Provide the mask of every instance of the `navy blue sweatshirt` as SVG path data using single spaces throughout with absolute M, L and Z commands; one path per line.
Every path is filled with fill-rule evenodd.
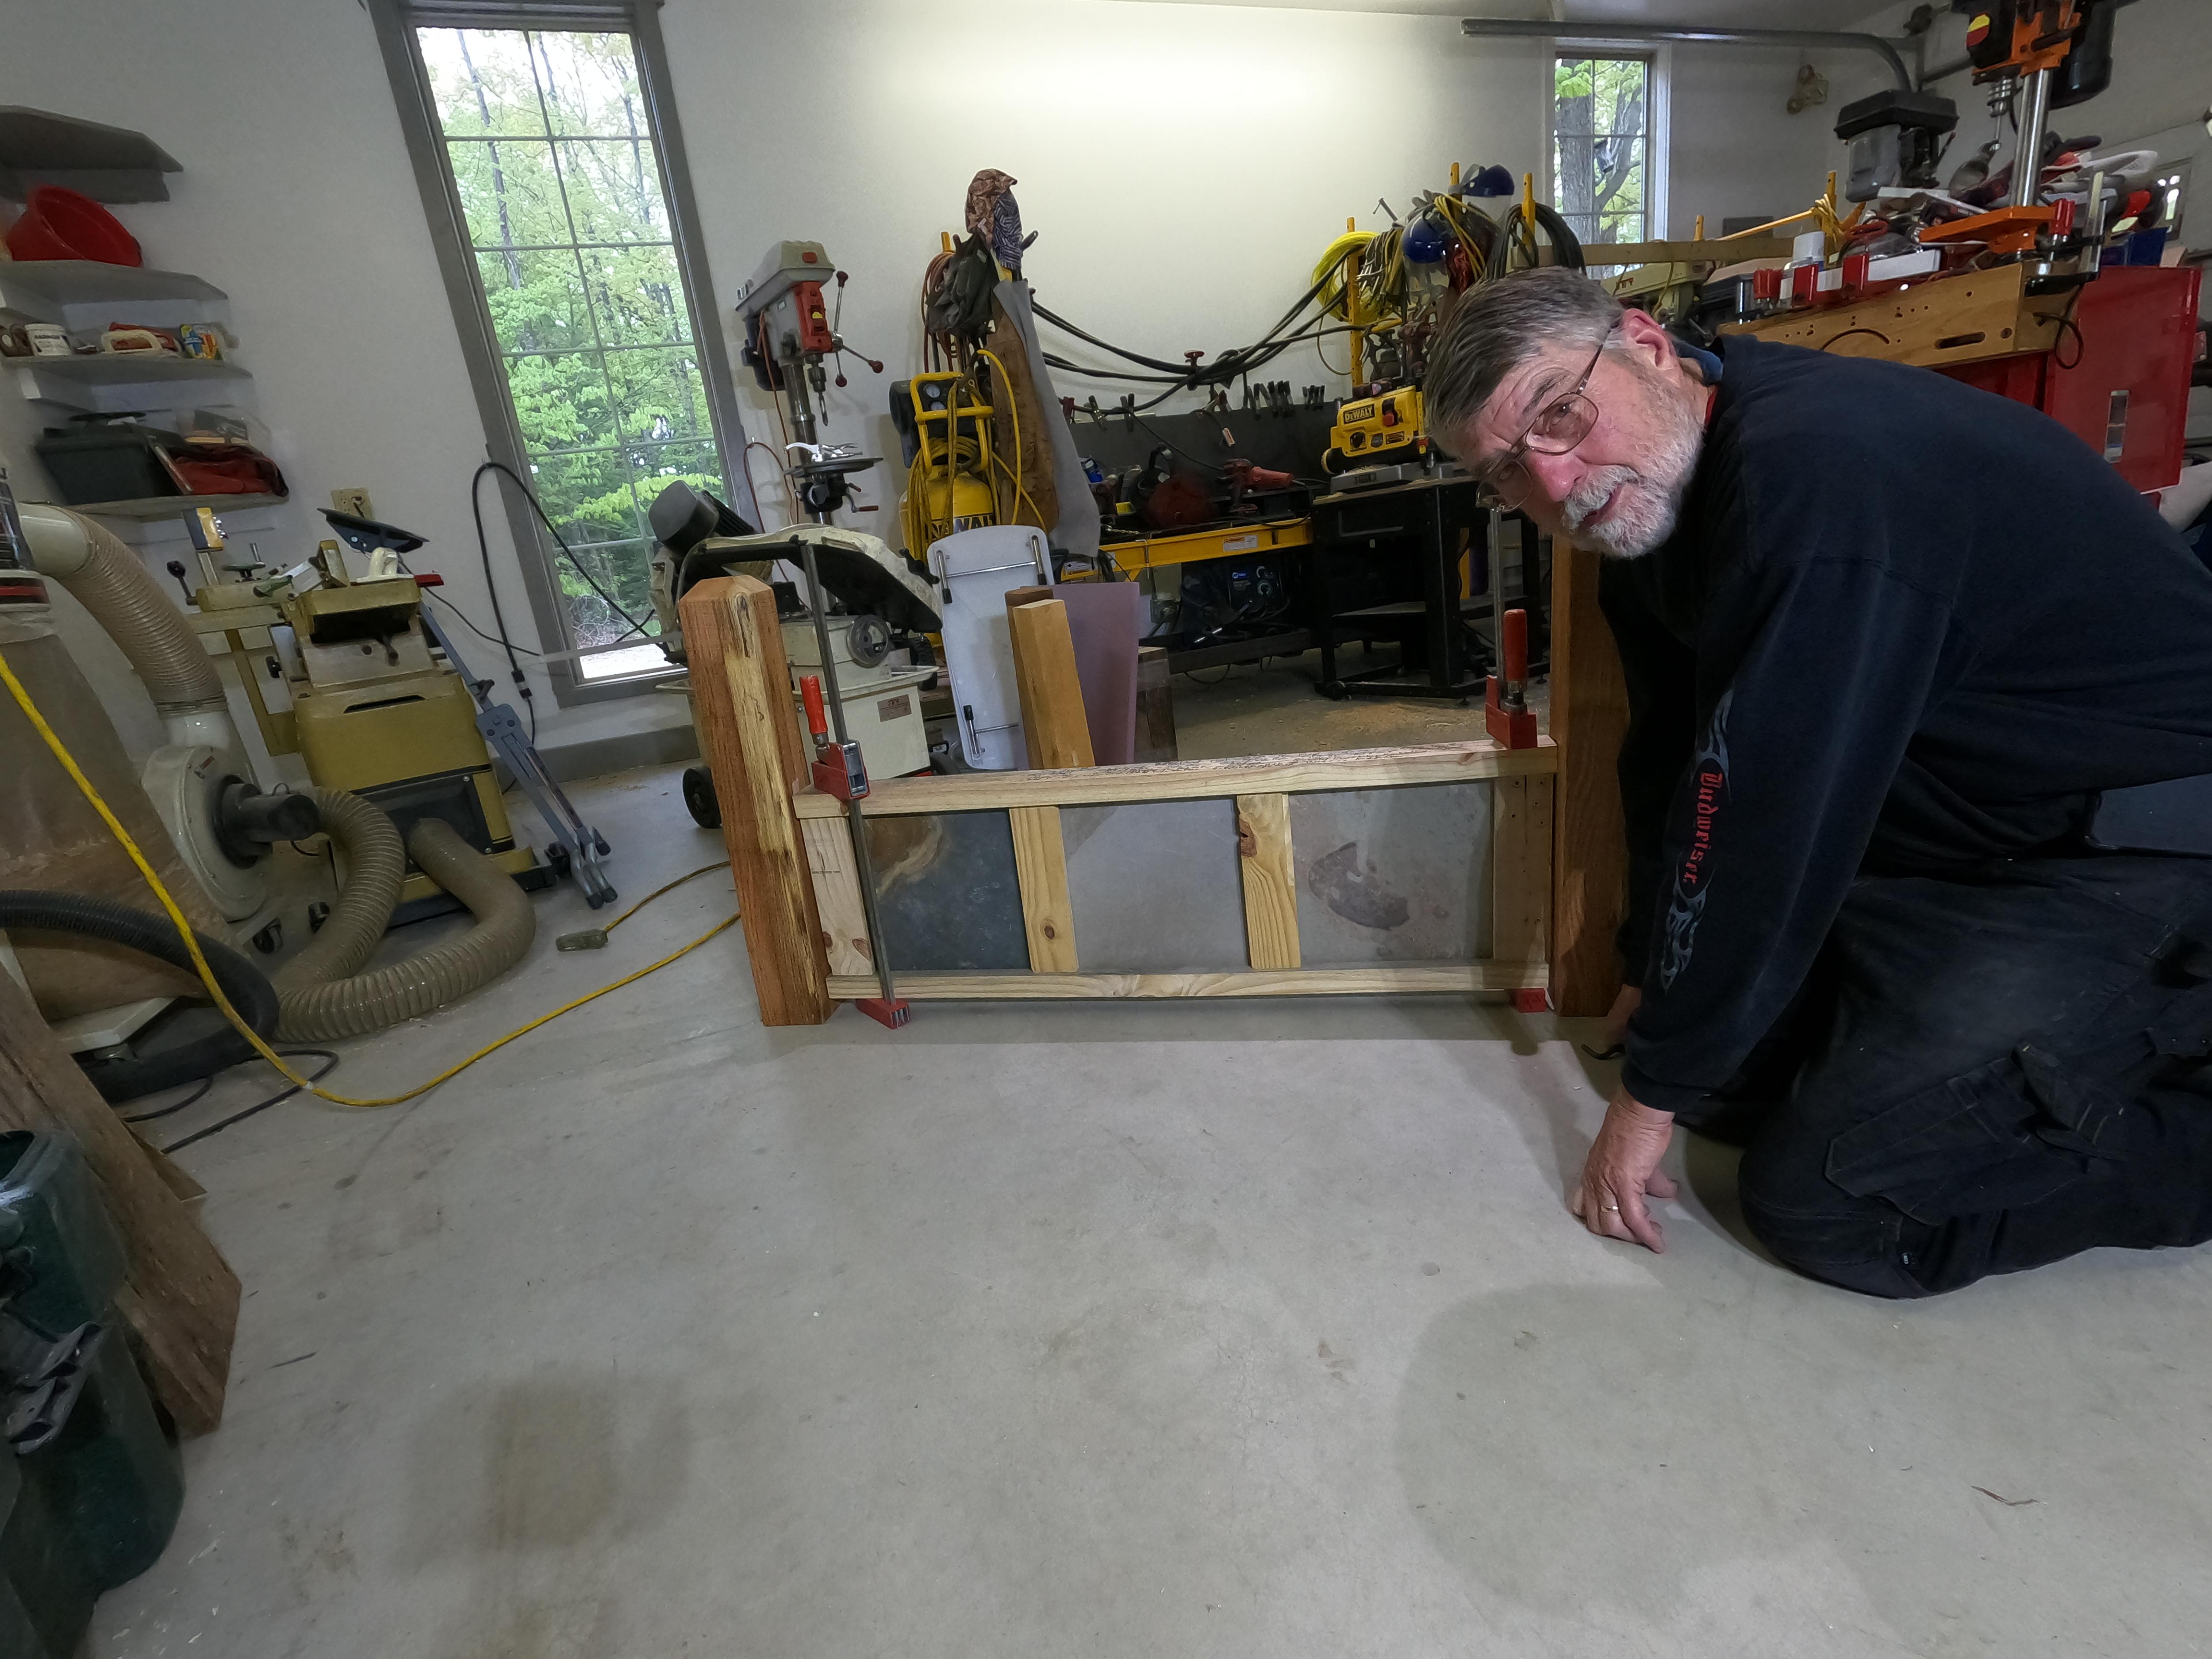
M 1797 993 L 1857 874 L 1962 872 L 1989 860 L 2077 846 L 2097 792 L 2212 771 L 2212 575 L 2143 498 L 2076 437 L 2037 411 L 1925 370 L 1730 337 L 1702 454 L 1673 538 L 1644 558 L 1605 561 L 1600 595 L 1626 667 L 1632 718 L 1620 767 L 1632 869 L 1623 951 L 1644 999 L 1629 1029 L 1625 1085 L 1638 1100 L 1696 1122 Z

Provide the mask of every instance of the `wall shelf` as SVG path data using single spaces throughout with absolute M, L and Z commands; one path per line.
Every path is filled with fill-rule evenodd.
M 33 319 L 80 331 L 100 330 L 113 321 L 164 327 L 211 319 L 211 311 L 227 307 L 228 295 L 204 279 L 184 273 L 89 261 L 0 261 L 0 307 Z
M 239 384 L 251 380 L 248 371 L 229 362 L 187 359 L 152 353 L 106 353 L 66 356 L 35 356 L 5 359 L 9 367 L 17 372 L 17 385 L 25 398 L 58 404 L 82 411 L 109 414 L 174 408 L 179 396 L 195 396 L 188 388 L 197 384 L 218 390 L 222 401 L 232 401 Z
M 51 184 L 74 189 L 97 200 L 110 204 L 167 200 L 169 195 L 164 174 L 181 171 L 181 164 L 143 133 L 24 106 L 0 106 L 0 195 L 21 202 L 34 185 Z
M 84 514 L 147 522 L 182 516 L 193 510 L 206 507 L 222 514 L 282 505 L 289 497 L 263 493 L 163 496 L 66 506 L 66 511 Z

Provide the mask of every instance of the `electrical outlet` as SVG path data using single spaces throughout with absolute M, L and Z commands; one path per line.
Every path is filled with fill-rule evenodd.
M 374 519 L 369 493 L 365 488 L 335 489 L 331 494 L 334 509 L 363 519 Z

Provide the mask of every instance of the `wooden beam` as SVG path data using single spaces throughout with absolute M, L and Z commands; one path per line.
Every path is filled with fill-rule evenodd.
M 792 799 L 793 781 L 804 772 L 804 756 L 772 591 L 765 583 L 742 575 L 711 579 L 696 585 L 680 602 L 701 749 L 712 770 L 763 1023 L 769 1025 L 820 1024 L 833 1012 L 820 918 Z
M 1298 923 L 1295 864 L 1288 816 L 1288 797 L 1281 793 L 1237 796 L 1237 828 L 1249 964 L 1255 970 L 1298 969 L 1302 964 Z
M 1618 650 L 1598 603 L 1599 556 L 1559 546 L 1554 550 L 1550 726 L 1560 758 L 1555 812 L 1550 987 L 1553 1008 L 1563 1016 L 1598 1016 L 1608 1012 L 1623 980 L 1615 938 L 1627 902 L 1627 856 L 1616 765 L 1628 725 L 1627 694 Z
M 872 816 L 1194 799 L 1224 799 L 1248 793 L 1348 791 L 1554 773 L 1560 757 L 1551 739 L 1542 738 L 1534 749 L 1508 750 L 1486 739 L 1432 745 L 1057 770 L 1003 772 L 893 779 L 876 783 L 862 808 Z M 797 795 L 793 806 L 802 818 L 841 816 L 845 803 L 810 789 Z
M 1545 964 L 1477 963 L 1457 964 L 1403 964 L 1366 968 L 1181 974 L 1050 975 L 994 972 L 946 972 L 901 975 L 896 985 L 901 998 L 915 1000 L 1227 998 L 1312 995 L 1401 994 L 1540 989 L 1547 981 Z M 875 993 L 873 978 L 840 978 L 830 981 L 833 996 L 855 1000 Z
M 0 972 L 0 1127 L 68 1136 L 79 1146 L 127 1249 L 127 1277 L 117 1305 L 151 1376 L 155 1393 L 185 1434 L 209 1433 L 221 1423 L 240 1295 L 239 1280 L 161 1171 L 56 1040 L 27 994 L 11 975 Z
M 2030 295 L 2025 290 L 2027 266 L 2007 264 L 1990 270 L 1931 279 L 1850 305 L 1778 313 L 1773 317 L 1723 326 L 1722 333 L 1751 332 L 1766 339 L 1846 356 L 1870 356 L 1914 366 L 1939 367 L 2028 352 L 2048 352 L 2057 347 L 2074 295 L 2067 293 Z
M 1060 600 L 1046 599 L 1013 606 L 1008 610 L 1010 636 L 1030 766 L 1036 769 L 1095 767 L 1095 763 L 1065 605 Z
M 1552 903 L 1553 779 L 1545 776 L 1499 779 L 1492 788 L 1492 931 L 1491 957 L 1494 962 L 1540 963 L 1545 960 Z
M 835 975 L 866 975 L 873 973 L 872 946 L 852 848 L 849 824 L 845 819 L 806 819 L 801 826 L 829 973 Z
M 1079 967 L 1058 807 L 1020 807 L 1009 811 L 1018 885 L 1031 969 L 1039 974 L 1073 974 Z

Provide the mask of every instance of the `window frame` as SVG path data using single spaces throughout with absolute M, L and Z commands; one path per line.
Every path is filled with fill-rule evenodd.
M 1556 154 L 1556 71 L 1559 62 L 1594 59 L 1640 61 L 1647 64 L 1645 150 L 1646 240 L 1668 240 L 1671 155 L 1671 89 L 1673 48 L 1668 45 L 1564 35 L 1552 38 L 1541 110 L 1540 155 L 1544 200 L 1556 210 L 1559 194 Z M 1615 269 L 1589 261 L 1592 270 Z
M 660 0 L 364 0 L 375 29 L 484 433 L 484 454 L 527 479 L 532 474 L 488 301 L 416 31 L 438 27 L 628 33 L 637 54 L 647 124 L 657 152 L 674 251 L 706 394 L 708 414 L 732 506 L 755 525 L 762 520 L 745 461 L 747 440 L 709 271 L 658 16 Z M 682 671 L 672 663 L 633 674 L 587 679 L 556 575 L 558 552 L 528 504 L 505 478 L 492 477 L 503 508 L 555 701 L 560 708 L 600 702 L 639 694 Z

